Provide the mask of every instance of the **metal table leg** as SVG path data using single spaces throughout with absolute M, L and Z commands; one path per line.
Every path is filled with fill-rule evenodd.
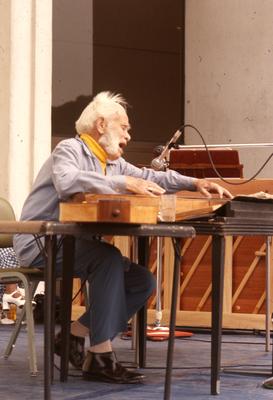
M 52 315 L 52 306 L 55 302 L 54 297 L 55 293 L 55 289 L 53 287 L 53 279 L 54 275 L 53 271 L 56 245 L 56 236 L 45 236 L 45 252 L 46 256 L 45 277 L 45 296 L 44 313 L 45 317 L 44 326 L 44 400 L 50 400 L 51 398 L 52 369 L 52 357 L 53 353 L 52 342 L 52 333 L 54 330 L 54 325 Z
M 74 257 L 75 249 L 75 237 L 66 235 L 64 238 L 63 245 L 63 258 L 62 279 L 61 302 L 61 356 L 60 379 L 62 382 L 67 381 L 68 374 L 69 352 L 70 329 L 71 317 L 72 298 L 73 280 Z
M 215 395 L 220 393 L 220 375 L 221 353 L 222 325 L 223 301 L 224 270 L 225 242 L 225 238 L 222 236 L 213 236 L 212 247 L 212 321 L 211 344 L 211 394 Z
M 161 297 L 162 277 L 162 269 L 163 249 L 163 238 L 158 236 L 157 241 L 157 277 L 156 298 L 156 308 L 155 323 L 155 327 L 156 327 L 160 328 L 161 324 L 162 316 L 162 308 Z
M 147 314 L 147 309 L 146 304 L 142 309 L 138 311 L 137 320 L 137 333 L 138 337 L 137 339 L 138 349 L 138 353 L 139 367 L 143 369 L 146 365 L 146 336 Z M 148 266 L 149 243 L 149 237 L 138 237 L 138 260 L 140 265 Z
M 272 237 L 267 236 L 266 239 L 266 253 L 265 257 L 266 277 L 266 344 L 265 349 L 268 353 L 270 350 L 270 335 L 272 322 L 271 319 L 271 306 L 270 308 L 271 293 L 270 289 L 271 287 L 270 260 L 271 238 Z M 273 362 L 272 364 L 272 369 L 273 367 Z
M 180 253 L 181 243 L 181 239 L 174 239 L 174 250 L 175 258 L 174 262 L 173 281 L 172 289 L 171 310 L 170 319 L 168 347 L 167 356 L 167 360 L 165 380 L 164 396 L 164 400 L 170 400 L 171 384 L 171 378 L 173 361 L 174 339 L 175 328 L 177 303 L 178 291 L 180 272 L 181 258 Z
M 264 255 L 265 255 L 266 280 L 265 284 L 266 300 L 266 307 L 265 326 L 265 330 L 266 334 L 265 339 L 265 351 L 270 351 L 270 341 L 271 341 L 270 337 L 272 321 L 271 320 L 271 309 L 270 304 L 271 300 L 271 284 L 270 269 L 271 271 L 270 261 L 271 237 L 267 235 L 266 240 L 266 250 Z M 223 372 L 227 373 L 248 375 L 267 376 L 273 376 L 273 351 L 272 353 L 272 365 L 271 370 L 260 368 L 247 369 L 241 368 L 240 369 L 236 368 L 224 368 Z

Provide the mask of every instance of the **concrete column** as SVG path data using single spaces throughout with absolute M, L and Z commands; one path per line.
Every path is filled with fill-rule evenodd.
M 11 0 L 9 1 L 0 1 L 0 39 L 3 38 L 1 51 L 4 55 L 0 57 L 0 131 L 1 139 L 0 154 L 1 164 L 0 195 L 8 198 L 15 210 L 18 218 L 24 201 L 29 192 L 34 178 L 38 170 L 50 152 L 51 146 L 51 82 L 52 60 L 52 2 L 48 0 Z

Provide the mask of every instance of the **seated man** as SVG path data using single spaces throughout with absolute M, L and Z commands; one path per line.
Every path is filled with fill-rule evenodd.
M 122 97 L 108 92 L 103 92 L 98 94 L 83 111 L 76 123 L 77 137 L 61 141 L 42 167 L 34 183 L 32 190 L 25 202 L 20 220 L 59 220 L 59 202 L 64 201 L 77 192 L 87 192 L 109 194 L 133 193 L 152 196 L 184 190 L 198 191 L 209 197 L 211 192 L 218 193 L 220 197 L 226 196 L 230 198 L 231 194 L 225 189 L 215 183 L 184 176 L 172 171 L 163 172 L 145 168 L 137 168 L 123 159 L 122 154 L 131 137 L 129 133 L 130 126 L 126 110 L 126 103 Z M 154 288 L 154 280 L 152 274 L 144 267 L 134 264 L 123 258 L 119 250 L 113 246 L 100 240 L 76 239 L 75 276 L 88 280 L 90 287 L 90 309 L 77 321 L 71 324 L 71 344 L 70 361 L 77 367 L 82 367 L 84 379 L 120 383 L 134 383 L 143 380 L 143 375 L 138 372 L 126 369 L 117 361 L 112 349 L 112 339 L 127 327 L 127 321 L 144 305 Z M 43 261 L 35 242 L 29 235 L 16 235 L 14 239 L 14 247 L 21 265 L 41 266 Z M 90 335 L 90 346 L 84 361 L 83 338 Z M 62 267 L 62 253 L 57 254 L 57 269 Z M 58 354 L 60 345 L 58 336 L 55 350 Z

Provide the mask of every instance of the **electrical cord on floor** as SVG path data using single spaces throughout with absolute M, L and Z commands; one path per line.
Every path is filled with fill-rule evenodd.
M 237 341 L 233 342 L 229 341 L 221 341 L 221 344 L 238 344 L 255 345 L 264 345 L 264 342 L 251 342 L 245 341 L 247 342 L 241 341 Z M 176 339 L 188 341 L 192 341 L 208 343 L 211 343 L 211 340 L 199 339 L 194 338 L 190 337 L 180 337 Z M 273 343 L 270 343 L 271 346 Z
M 68 377 L 71 377 L 82 378 L 82 375 L 76 374 L 74 374 L 68 373 Z M 54 363 L 54 368 L 58 370 L 59 371 L 60 371 L 60 367 Z
M 235 368 L 239 370 L 239 368 L 251 367 L 260 368 L 269 368 L 270 372 L 271 370 L 271 364 L 237 364 L 235 365 L 222 365 L 220 369 L 223 370 L 227 368 Z M 183 367 L 172 367 L 172 370 L 206 370 L 206 369 L 210 370 L 212 366 L 185 366 Z M 166 369 L 166 366 L 146 366 L 141 370 L 162 370 Z M 123 364 L 124 368 L 136 368 L 136 365 L 132 362 L 119 361 Z M 68 377 L 78 378 L 82 378 L 82 374 L 76 374 L 68 373 Z M 60 371 L 60 367 L 58 367 L 54 362 L 54 367 L 59 371 Z
M 271 370 L 271 364 L 235 364 L 237 365 L 232 364 L 230 365 L 221 365 L 221 370 L 227 368 L 234 368 L 249 367 L 253 367 L 257 368 L 262 367 L 262 368 L 267 367 Z M 194 369 L 211 369 L 211 366 L 185 366 L 181 367 L 174 367 L 171 369 L 178 369 L 176 370 L 183 369 L 181 370 Z M 129 368 L 136 367 L 136 364 L 133 362 L 124 361 L 120 361 L 124 366 Z M 146 366 L 142 369 L 164 369 L 167 367 L 165 366 Z
M 202 342 L 210 344 L 212 340 L 198 339 L 190 337 L 177 337 L 176 340 L 183 341 Z M 225 341 L 220 342 L 223 344 L 230 344 L 255 345 L 264 345 L 264 342 L 249 342 L 239 341 L 237 342 Z M 122 335 L 119 337 L 123 340 L 131 340 L 131 338 L 130 336 L 126 336 L 126 334 Z M 270 345 L 273 345 L 273 343 L 270 343 Z
M 221 370 L 225 369 L 226 368 L 234 368 L 249 367 L 253 367 L 257 368 L 262 367 L 268 367 L 271 372 L 271 365 L 267 365 L 263 364 L 264 365 L 250 364 L 238 364 L 236 365 L 227 365 L 221 366 Z M 172 367 L 173 370 L 194 370 L 207 369 L 211 369 L 211 366 L 185 366 L 183 367 Z M 154 370 L 160 369 L 164 369 L 167 367 L 165 366 L 147 366 L 143 369 L 156 369 Z
M 246 367 L 265 368 L 269 368 L 270 372 L 272 367 L 271 364 L 237 364 L 235 365 L 221 365 L 221 370 L 229 368 L 242 368 Z M 225 341 L 220 342 L 223 344 L 228 344 L 257 345 L 264 345 L 264 342 L 251 342 L 243 341 L 237 342 Z M 171 369 L 176 370 L 182 370 L 207 369 L 211 369 L 211 367 L 209 366 L 191 366 L 187 367 L 183 366 L 185 367 L 174 367 Z M 190 337 L 184 338 L 186 337 L 180 337 L 179 340 L 202 342 L 206 343 L 211 344 L 211 340 L 198 339 Z M 165 366 L 151 366 L 147 367 L 147 366 L 143 369 L 164 369 L 167 367 Z M 130 362 L 120 361 L 123 363 L 127 363 L 127 365 L 136 365 L 132 362 Z

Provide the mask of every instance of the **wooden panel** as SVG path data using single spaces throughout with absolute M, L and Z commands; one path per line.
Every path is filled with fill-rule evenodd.
M 233 237 L 229 236 L 225 238 L 226 243 L 224 297 L 223 318 L 223 327 L 237 329 L 265 329 L 265 237 Z M 177 325 L 184 326 L 211 327 L 211 236 L 198 236 L 184 241 L 183 250 L 183 260 L 181 266 L 181 274 L 179 307 L 177 313 Z M 165 245 L 165 252 L 169 254 L 164 259 L 164 289 L 168 288 L 168 298 L 165 297 L 162 322 L 168 323 L 172 281 L 173 257 L 171 261 L 169 255 L 173 252 L 171 244 L 167 245 L 167 250 Z M 271 269 L 273 273 L 273 260 L 272 259 Z
M 173 149 L 170 153 L 170 169 L 173 169 L 184 175 L 200 178 L 217 177 L 217 175 L 213 169 L 210 162 L 207 151 L 202 149 L 201 150 L 193 149 L 179 149 L 181 150 Z M 219 174 L 223 177 L 236 177 L 243 178 L 243 165 L 239 163 L 239 158 L 237 150 L 225 149 L 210 149 L 210 155 Z
M 265 237 L 243 237 L 233 254 L 233 289 L 232 308 L 233 312 L 244 313 L 265 313 L 264 302 L 264 292 L 265 288 L 264 286 L 266 277 L 265 270 Z

